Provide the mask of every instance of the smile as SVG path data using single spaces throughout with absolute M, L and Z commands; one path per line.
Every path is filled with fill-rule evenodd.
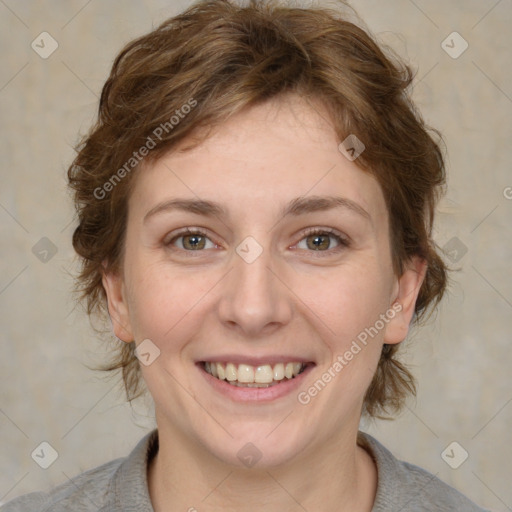
M 218 380 L 225 381 L 234 386 L 256 388 L 265 388 L 273 386 L 294 378 L 303 372 L 307 365 L 303 363 L 298 362 L 278 363 L 273 365 L 269 364 L 254 366 L 246 364 L 241 364 L 214 362 L 204 362 L 204 370 Z

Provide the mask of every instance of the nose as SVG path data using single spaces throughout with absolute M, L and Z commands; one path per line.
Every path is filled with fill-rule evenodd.
M 238 254 L 234 254 L 233 267 L 224 280 L 219 305 L 219 315 L 222 322 L 231 329 L 239 330 L 239 334 L 252 339 L 270 334 L 290 322 L 293 313 L 292 300 L 293 295 L 287 287 L 282 276 L 277 269 L 278 265 L 272 263 L 272 255 L 265 249 L 251 264 Z

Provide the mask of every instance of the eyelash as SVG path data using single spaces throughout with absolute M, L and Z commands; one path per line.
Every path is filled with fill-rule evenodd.
M 313 235 L 329 235 L 337 239 L 338 245 L 332 249 L 329 249 L 325 251 L 306 251 L 313 253 L 317 257 L 321 257 L 342 251 L 350 246 L 349 240 L 333 229 L 329 228 L 309 228 L 301 235 L 301 239 L 294 245 L 298 245 L 303 240 Z M 185 236 L 199 236 L 210 239 L 207 233 L 203 230 L 199 228 L 189 228 L 177 233 L 174 237 L 165 243 L 166 246 L 172 246 L 175 241 Z M 183 252 L 192 257 L 196 256 L 195 252 L 199 253 L 204 251 L 204 249 L 195 251 L 177 248 L 179 251 Z
M 307 251 L 313 253 L 317 257 L 329 256 L 334 253 L 337 253 L 349 247 L 350 243 L 348 239 L 339 233 L 335 230 L 331 228 L 309 228 L 301 235 L 302 237 L 298 243 L 312 235 L 329 235 L 333 237 L 337 240 L 338 244 L 337 246 L 331 249 L 324 251 Z

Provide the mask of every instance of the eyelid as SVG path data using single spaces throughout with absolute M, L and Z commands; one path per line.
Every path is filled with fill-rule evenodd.
M 304 238 L 316 234 L 327 234 L 332 235 L 339 238 L 343 242 L 350 243 L 350 238 L 343 233 L 333 228 L 311 227 L 313 228 L 308 228 L 301 233 L 301 237 L 300 242 Z
M 166 246 L 171 246 L 178 239 L 185 236 L 190 235 L 198 235 L 206 238 L 212 242 L 216 246 L 220 246 L 209 233 L 205 228 L 195 227 L 188 227 L 169 234 L 164 238 L 163 243 Z M 202 251 L 187 251 L 179 248 L 175 248 L 182 252 L 186 252 L 190 253 L 197 252 L 204 252 Z

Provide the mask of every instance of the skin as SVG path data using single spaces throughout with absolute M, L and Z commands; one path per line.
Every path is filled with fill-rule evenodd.
M 378 477 L 373 460 L 356 442 L 364 394 L 374 374 L 383 344 L 399 343 L 406 337 L 426 263 L 414 258 L 400 277 L 392 269 L 388 214 L 379 182 L 340 153 L 335 133 L 322 107 L 292 95 L 258 105 L 233 117 L 196 148 L 172 152 L 140 170 L 130 199 L 123 266 L 120 272 L 103 275 L 115 336 L 126 342 L 150 339 L 161 352 L 150 366 L 141 365 L 143 377 L 154 400 L 160 447 L 148 470 L 149 492 L 156 512 L 186 510 L 253 511 L 265 503 L 265 511 L 371 511 Z M 194 362 L 225 354 L 299 356 L 315 363 L 298 390 L 268 403 L 239 403 L 219 394 L 203 377 Z M 345 353 L 359 333 L 376 322 L 396 301 L 403 307 L 307 406 L 298 403 L 297 392 L 306 390 L 330 368 L 337 355 Z M 369 218 L 346 207 L 282 216 L 280 211 L 289 201 L 302 196 L 341 196 L 364 208 Z M 220 202 L 228 215 L 207 216 L 180 210 L 165 210 L 143 219 L 156 205 L 173 198 L 199 199 Z M 249 235 L 264 249 L 260 256 L 249 265 L 235 249 Z M 253 468 L 246 468 L 236 455 L 250 441 L 263 456 Z M 315 249 L 315 236 L 303 233 L 307 228 L 332 229 L 350 243 L 342 246 L 336 236 L 324 235 L 322 249 Z M 203 228 L 208 238 L 176 238 L 182 228 Z

